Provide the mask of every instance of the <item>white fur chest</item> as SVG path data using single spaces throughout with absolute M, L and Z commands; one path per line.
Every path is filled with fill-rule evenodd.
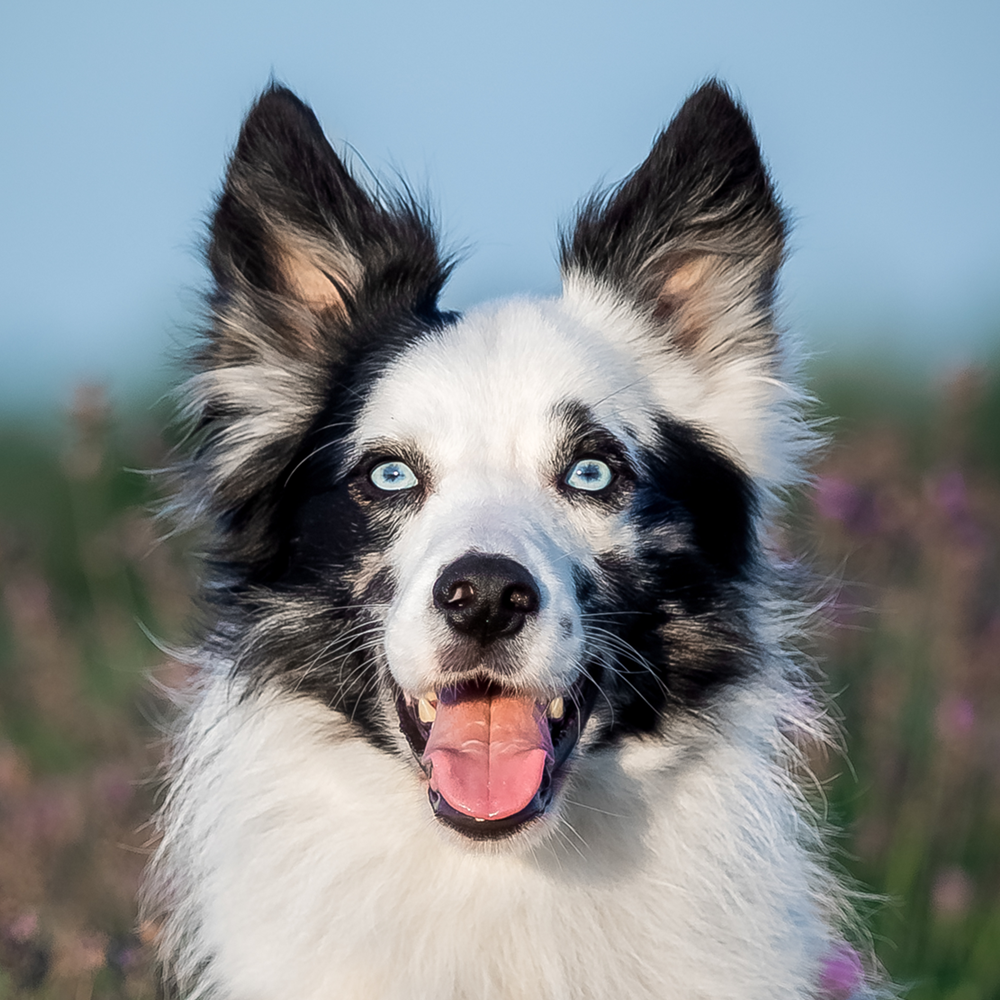
M 809 996 L 829 934 L 814 904 L 818 875 L 801 844 L 800 822 L 777 770 L 732 742 L 717 741 L 682 753 L 663 744 L 591 755 L 573 779 L 553 836 L 516 854 L 498 846 L 473 851 L 433 820 L 421 782 L 399 760 L 346 735 L 334 715 L 313 701 L 273 695 L 239 704 L 228 686 L 218 681 L 205 690 L 192 718 L 167 817 L 159 873 L 175 911 L 165 930 L 180 956 L 176 971 L 193 995 L 241 1000 L 333 997 L 372 1000 L 512 1000 L 516 998 L 788 998 Z

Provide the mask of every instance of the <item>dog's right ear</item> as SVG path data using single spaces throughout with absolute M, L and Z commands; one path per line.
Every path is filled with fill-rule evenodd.
M 231 565 L 247 564 L 267 558 L 267 513 L 280 491 L 284 473 L 317 413 L 336 393 L 344 361 L 405 342 L 439 320 L 437 297 L 451 267 L 440 256 L 430 219 L 407 193 L 370 195 L 353 177 L 327 141 L 313 112 L 288 90 L 274 85 L 261 96 L 244 122 L 211 225 L 208 258 L 214 283 L 208 299 L 212 319 L 195 362 L 197 373 L 185 384 L 186 409 L 198 444 L 184 471 L 185 487 L 175 511 L 183 522 L 208 522 L 218 527 L 214 557 Z
M 211 365 L 245 361 L 263 339 L 280 352 L 301 360 L 336 361 L 355 331 L 380 315 L 396 312 L 432 313 L 449 268 L 440 258 L 433 230 L 425 213 L 408 196 L 371 197 L 355 180 L 327 141 L 313 112 L 289 90 L 274 85 L 261 96 L 244 121 L 212 223 L 208 257 L 215 284 L 212 306 L 216 319 L 206 360 Z
M 775 276 L 784 256 L 785 220 L 763 162 L 748 116 L 723 85 L 713 79 L 690 96 L 665 131 L 660 134 L 645 162 L 616 189 L 590 198 L 581 208 L 573 230 L 562 237 L 562 267 L 567 277 L 584 274 L 625 294 L 648 319 L 662 344 L 706 364 L 717 364 L 719 356 L 773 351 L 775 338 L 771 326 Z

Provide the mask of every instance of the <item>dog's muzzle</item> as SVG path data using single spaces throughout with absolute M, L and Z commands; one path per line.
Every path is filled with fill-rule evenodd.
M 537 582 L 523 565 L 503 555 L 469 552 L 443 568 L 433 587 L 433 605 L 444 618 L 454 641 L 452 667 L 445 666 L 442 672 L 453 676 L 455 681 L 419 695 L 400 692 L 397 701 L 400 727 L 429 779 L 428 796 L 436 817 L 470 837 L 481 839 L 506 836 L 548 811 L 563 776 L 564 768 L 596 700 L 596 666 L 566 690 L 553 696 L 538 696 L 517 686 L 508 665 L 516 644 L 510 643 L 540 611 L 542 600 Z

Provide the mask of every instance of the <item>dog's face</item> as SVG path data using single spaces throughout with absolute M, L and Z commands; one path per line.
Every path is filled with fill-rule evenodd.
M 706 709 L 724 688 L 755 670 L 756 637 L 749 596 L 761 572 L 758 509 L 795 464 L 796 434 L 771 318 L 774 277 L 782 255 L 783 223 L 746 118 L 721 87 L 710 83 L 690 99 L 639 170 L 611 195 L 589 201 L 563 245 L 564 295 L 555 301 L 513 301 L 460 316 L 439 312 L 435 300 L 446 275 L 425 217 L 409 201 L 375 201 L 352 180 L 307 109 L 285 90 L 265 93 L 246 121 L 213 222 L 214 319 L 190 393 L 204 436 L 189 470 L 188 506 L 211 521 L 218 644 L 248 682 L 320 698 L 375 745 L 400 756 L 443 823 L 472 839 L 514 836 L 551 818 L 577 758 L 632 738 L 655 738 L 678 712 Z

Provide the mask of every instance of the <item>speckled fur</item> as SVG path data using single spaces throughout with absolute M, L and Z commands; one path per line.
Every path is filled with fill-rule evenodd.
M 823 739 L 822 713 L 792 654 L 803 609 L 789 598 L 764 539 L 786 489 L 798 484 L 812 443 L 790 343 L 777 330 L 772 304 L 786 226 L 745 115 L 720 85 L 709 83 L 686 103 L 645 162 L 622 186 L 589 201 L 563 242 L 563 296 L 486 305 L 461 318 L 437 311 L 436 296 L 448 272 L 425 215 L 406 198 L 381 202 L 362 191 L 327 144 L 312 113 L 280 87 L 265 93 L 245 124 L 212 228 L 213 319 L 186 396 L 197 433 L 177 509 L 205 531 L 207 627 L 183 701 L 146 896 L 168 981 L 183 997 L 201 1000 L 528 1000 L 802 1000 L 817 997 L 822 958 L 839 943 L 849 912 L 794 774 L 802 740 Z M 395 699 L 446 685 L 448 629 L 429 596 L 441 567 L 471 551 L 503 554 L 527 568 L 540 591 L 540 609 L 508 645 L 505 684 L 543 699 L 565 692 L 589 670 L 599 677 L 598 702 L 547 814 L 507 839 L 473 841 L 436 820 L 427 803 L 427 778 L 400 732 Z M 581 419 L 616 444 L 623 472 L 605 499 L 568 496 L 562 483 Z M 391 500 L 362 495 L 371 455 L 400 455 L 418 471 L 419 488 Z

